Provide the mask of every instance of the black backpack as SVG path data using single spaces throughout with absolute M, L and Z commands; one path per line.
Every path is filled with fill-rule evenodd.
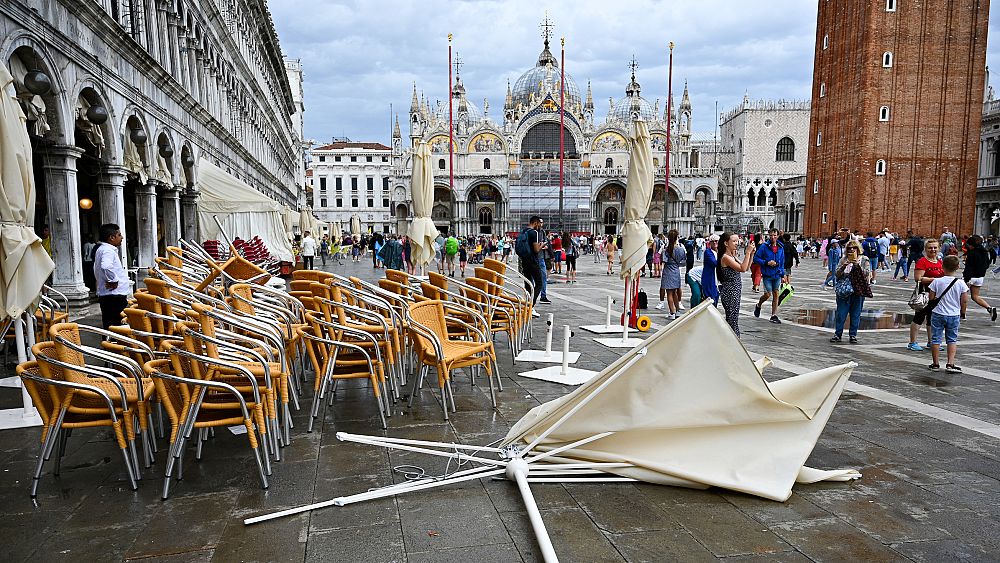
M 638 292 L 637 301 L 638 305 L 636 306 L 640 309 L 646 309 L 648 306 L 648 299 L 647 295 L 643 289 Z
M 529 230 L 533 230 L 529 227 L 525 227 L 517 237 L 515 243 L 515 252 L 519 258 L 526 260 L 530 259 L 533 253 L 528 237 Z

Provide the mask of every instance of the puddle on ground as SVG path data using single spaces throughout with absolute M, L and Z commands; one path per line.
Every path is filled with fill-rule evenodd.
M 897 313 L 880 309 L 863 309 L 861 315 L 860 330 L 874 330 L 907 328 L 912 321 L 913 315 L 909 313 Z M 782 318 L 797 324 L 835 329 L 836 309 L 817 309 L 801 308 L 783 312 Z M 845 328 L 849 327 L 850 319 L 845 324 Z
M 945 380 L 932 377 L 924 376 L 920 376 L 913 379 L 917 382 L 928 386 L 937 388 L 946 387 L 952 384 L 950 382 Z

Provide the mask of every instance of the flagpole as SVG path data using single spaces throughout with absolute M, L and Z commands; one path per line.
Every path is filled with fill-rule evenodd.
M 565 131 L 564 126 L 564 120 L 565 112 L 564 108 L 565 100 L 564 86 L 565 80 L 565 39 L 564 36 L 561 40 L 562 51 L 561 56 L 560 103 L 560 149 L 559 172 L 559 221 L 560 231 L 565 231 L 564 222 L 564 135 Z
M 663 228 L 666 232 L 668 217 L 667 212 L 669 196 L 670 163 L 671 149 L 671 129 L 672 107 L 672 76 L 673 56 L 674 42 L 670 41 L 669 46 L 668 85 L 667 114 L 665 156 L 665 172 L 663 217 Z
M 450 197 L 454 192 L 454 175 L 453 146 L 454 142 L 453 137 L 453 107 L 452 84 L 452 34 L 448 33 L 448 54 L 449 82 L 448 86 L 449 118 L 449 179 Z M 448 235 L 453 235 L 455 233 L 449 232 Z M 449 231 L 451 230 L 451 225 L 449 225 Z M 452 210 L 454 212 L 454 205 Z

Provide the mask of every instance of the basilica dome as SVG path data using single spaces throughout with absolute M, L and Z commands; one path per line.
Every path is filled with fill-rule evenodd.
M 633 121 L 633 97 L 627 95 L 615 101 L 615 102 L 608 115 L 608 121 L 617 120 L 627 122 Z M 648 123 L 656 118 L 656 113 L 652 105 L 645 99 L 638 95 L 638 110 L 639 116 Z
M 532 93 L 536 102 L 547 93 L 551 93 L 554 100 L 558 103 L 560 92 L 559 84 L 561 76 L 558 62 L 549 50 L 547 40 L 545 46 L 539 57 L 536 66 L 523 73 L 516 81 L 511 92 L 513 105 L 515 109 L 520 103 L 526 108 L 530 106 Z M 567 108 L 577 104 L 582 104 L 580 90 L 571 75 L 567 73 L 565 77 L 565 99 Z

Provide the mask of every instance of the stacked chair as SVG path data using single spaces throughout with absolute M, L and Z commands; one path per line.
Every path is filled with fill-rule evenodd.
M 155 462 L 158 440 L 167 444 L 161 496 L 166 500 L 175 481 L 183 478 L 185 455 L 190 448 L 198 460 L 218 428 L 242 427 L 262 487 L 267 489 L 274 462 L 280 462 L 293 434 L 293 415 L 308 384 L 313 390 L 307 432 L 336 400 L 345 379 L 366 382 L 383 427 L 409 388 L 409 407 L 434 370 L 444 420 L 457 410 L 452 379 L 463 372 L 473 385 L 486 376 L 493 406 L 497 406 L 497 391 L 502 391 L 494 343 L 497 334 L 504 334 L 514 355 L 527 337 L 532 316 L 530 284 L 499 262 L 487 260 L 462 282 L 433 273 L 422 279 L 391 269 L 377 284 L 320 271 L 295 271 L 288 291 L 268 287 L 268 271 L 234 252 L 217 258 L 200 246 L 183 241 L 160 256 L 122 314 L 122 324 L 107 330 L 71 323 L 65 306 L 53 295 L 46 295 L 36 318 L 38 327 L 32 359 L 16 369 L 44 420 L 39 458 L 30 491 L 35 496 L 46 463 L 54 456 L 54 475 L 74 429 L 111 428 L 133 489 Z

